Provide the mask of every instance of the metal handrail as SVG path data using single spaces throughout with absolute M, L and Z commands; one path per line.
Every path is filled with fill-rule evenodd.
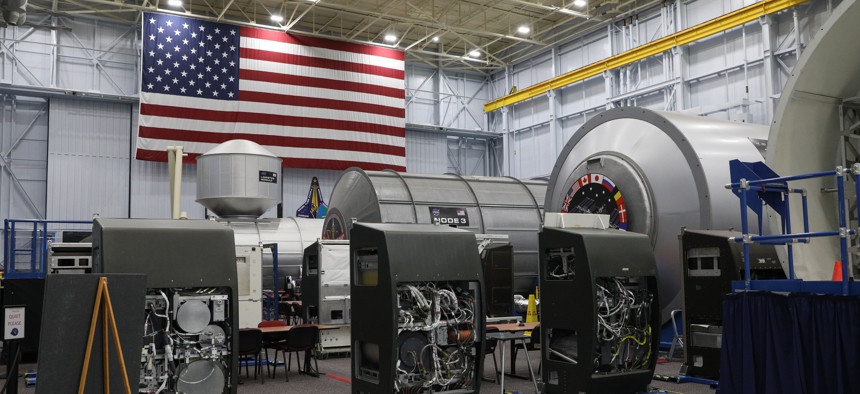
M 742 236 L 729 238 L 732 241 L 743 244 L 744 271 L 744 283 L 746 291 L 750 289 L 750 244 L 763 242 L 776 243 L 785 243 L 787 248 L 789 271 L 789 279 L 795 279 L 793 252 L 793 242 L 808 242 L 809 238 L 822 237 L 839 237 L 842 272 L 842 295 L 849 295 L 849 270 L 847 238 L 851 235 L 857 234 L 857 229 L 847 228 L 844 177 L 853 174 L 858 198 L 860 198 L 860 165 L 855 165 L 853 170 L 845 169 L 840 166 L 833 170 L 805 174 L 749 180 L 741 177 L 738 182 L 727 184 L 726 188 L 733 190 L 740 197 Z M 829 177 L 835 175 L 837 183 L 839 228 L 834 230 L 816 231 L 809 231 L 807 196 L 805 189 L 788 188 L 787 182 L 808 179 Z M 786 207 L 784 213 L 783 234 L 767 235 L 752 235 L 749 230 L 748 215 L 748 200 L 747 191 L 758 191 L 760 199 L 762 193 L 778 193 L 783 194 Z M 790 193 L 798 193 L 802 194 L 804 233 L 791 233 L 790 209 L 788 203 Z M 860 228 L 860 206 L 858 206 L 858 224 Z

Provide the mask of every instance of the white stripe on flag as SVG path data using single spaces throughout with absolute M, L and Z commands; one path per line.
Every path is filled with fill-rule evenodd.
M 240 80 L 240 90 L 296 96 L 346 101 L 361 103 L 366 103 L 401 109 L 405 107 L 405 99 L 389 97 L 349 91 L 307 87 L 249 80 Z
M 290 54 L 363 64 L 371 64 L 377 66 L 399 70 L 404 70 L 404 61 L 385 57 L 371 55 L 316 47 L 298 45 L 294 44 L 249 37 L 241 37 L 240 42 L 242 47 L 268 51 L 273 52 Z
M 401 137 L 370 133 L 312 128 L 289 127 L 259 124 L 239 123 L 182 119 L 143 115 L 139 116 L 139 124 L 142 126 L 167 129 L 175 129 L 191 131 L 229 134 L 236 133 L 286 137 L 335 140 L 342 141 L 363 142 L 401 147 L 405 147 L 405 139 Z
M 265 145 L 266 148 L 279 157 L 307 159 L 314 159 L 379 163 L 394 166 L 405 167 L 406 163 L 405 157 L 375 153 L 336 150 L 284 147 Z M 165 151 L 168 146 L 177 145 L 183 146 L 185 152 L 192 153 L 205 153 L 219 144 L 143 138 L 138 138 L 137 148 L 156 151 Z
M 346 121 L 362 122 L 395 127 L 405 127 L 405 119 L 403 118 L 360 112 L 336 110 L 321 108 L 294 106 L 243 101 L 218 100 L 201 98 L 193 98 L 146 92 L 141 92 L 141 96 L 144 102 L 168 106 L 185 107 L 203 110 L 220 111 L 232 111 L 300 117 Z M 181 117 L 182 113 L 178 112 L 176 117 Z
M 338 81 L 346 81 L 387 87 L 397 89 L 404 89 L 405 85 L 403 79 L 397 79 L 371 74 L 329 69 L 324 68 L 281 63 L 256 59 L 240 58 L 240 66 L 242 70 L 251 70 L 275 73 L 280 74 L 302 76 L 307 77 L 328 79 Z

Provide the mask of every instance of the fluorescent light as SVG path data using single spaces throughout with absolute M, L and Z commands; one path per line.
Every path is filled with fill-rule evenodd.
M 393 43 L 394 42 L 398 39 L 397 38 L 394 34 L 389 34 L 391 33 L 384 35 L 384 40 L 387 42 Z
M 473 57 L 475 58 L 480 57 L 480 53 L 477 49 L 475 50 L 471 50 L 473 51 L 469 52 L 469 56 Z
M 529 26 L 525 25 L 522 25 L 518 27 L 517 31 L 521 34 L 527 34 L 531 31 Z
M 271 20 L 278 23 L 283 22 L 284 19 L 283 16 L 277 15 L 271 15 Z
M 181 0 L 168 0 L 168 5 L 172 7 L 182 7 L 183 4 Z
M 580 8 L 584 7 L 587 5 L 587 1 L 585 0 L 574 0 L 573 3 L 574 6 Z
M 433 42 L 439 42 L 439 38 L 440 40 L 439 36 L 434 36 L 432 39 Z

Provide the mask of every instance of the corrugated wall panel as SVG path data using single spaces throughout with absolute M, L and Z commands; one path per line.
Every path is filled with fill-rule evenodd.
M 0 218 L 29 219 L 45 216 L 47 160 L 48 120 L 47 107 L 45 99 L 17 96 L 0 95 L 0 154 L 8 154 L 8 165 L 20 183 L 20 187 L 5 169 L 0 168 Z
M 448 167 L 447 136 L 440 134 L 421 132 L 407 131 L 406 136 L 406 148 L 407 172 L 420 173 L 440 174 L 448 171 Z
M 51 99 L 49 116 L 47 218 L 54 220 L 79 220 L 91 218 L 94 212 L 103 217 L 128 217 L 130 130 L 130 105 L 126 104 L 78 100 Z
M 487 145 L 483 141 L 452 138 L 447 138 L 448 148 L 448 167 L 446 172 L 459 174 L 465 176 L 481 176 L 486 175 L 488 163 L 487 152 Z
M 169 176 L 167 163 L 144 161 L 131 159 L 131 187 L 130 192 L 131 218 L 170 218 Z M 180 208 L 187 213 L 189 218 L 200 219 L 205 217 L 205 209 L 195 201 L 196 197 L 196 165 L 184 163 L 181 189 Z M 136 140 L 138 121 L 138 106 L 133 106 L 131 113 L 132 129 Z M 133 147 L 135 142 L 131 142 Z
M 20 96 L 0 95 L 0 154 L 7 154 L 9 168 L 2 168 L 2 160 L 0 160 L 0 219 L 28 219 L 37 218 L 44 215 L 45 207 L 47 163 L 48 118 L 45 100 Z M 13 179 L 8 170 L 14 173 L 20 183 L 20 187 Z M 3 239 L 0 239 L 0 248 L 4 247 Z M 32 124 L 28 132 L 26 128 Z
M 169 180 L 167 163 L 132 160 L 131 217 L 138 218 L 159 218 L 166 219 L 170 217 Z M 189 219 L 204 219 L 204 208 L 196 202 L 196 165 L 184 163 L 181 190 L 180 209 L 188 214 Z

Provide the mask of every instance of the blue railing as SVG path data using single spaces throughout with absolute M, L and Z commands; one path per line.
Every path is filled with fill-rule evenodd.
M 92 221 L 58 221 L 19 219 L 5 219 L 3 234 L 4 245 L 3 256 L 4 278 L 17 279 L 39 279 L 44 278 L 47 268 L 47 254 L 49 241 L 54 241 L 57 232 L 79 230 L 92 231 Z M 65 227 L 69 225 L 77 226 L 75 229 Z M 22 268 L 20 264 L 27 265 Z
M 838 167 L 834 170 L 790 176 L 778 176 L 762 162 L 749 163 L 733 160 L 729 163 L 732 182 L 725 187 L 740 197 L 740 204 L 742 227 L 742 236 L 730 239 L 743 245 L 744 271 L 744 290 L 752 289 L 775 291 L 808 291 L 832 293 L 835 282 L 808 282 L 804 283 L 795 277 L 793 243 L 808 243 L 811 238 L 824 237 L 839 237 L 842 272 L 841 294 L 846 295 L 856 291 L 849 281 L 848 237 L 857 233 L 857 229 L 849 228 L 846 219 L 845 189 L 844 178 L 853 174 L 858 198 L 860 198 L 860 166 L 855 166 L 854 171 Z M 801 188 L 789 188 L 788 182 L 809 179 L 835 177 L 837 185 L 839 228 L 820 231 L 810 231 L 809 224 L 806 190 Z M 786 245 L 788 264 L 788 280 L 761 281 L 766 283 L 754 284 L 750 279 L 750 246 L 753 243 Z M 759 220 L 759 234 L 762 232 L 763 209 L 765 205 L 770 206 L 781 218 L 781 234 L 767 235 L 750 235 L 748 220 L 748 210 L 755 212 Z M 789 194 L 800 194 L 802 198 L 803 233 L 792 233 Z M 858 206 L 858 227 L 860 227 L 860 206 Z

